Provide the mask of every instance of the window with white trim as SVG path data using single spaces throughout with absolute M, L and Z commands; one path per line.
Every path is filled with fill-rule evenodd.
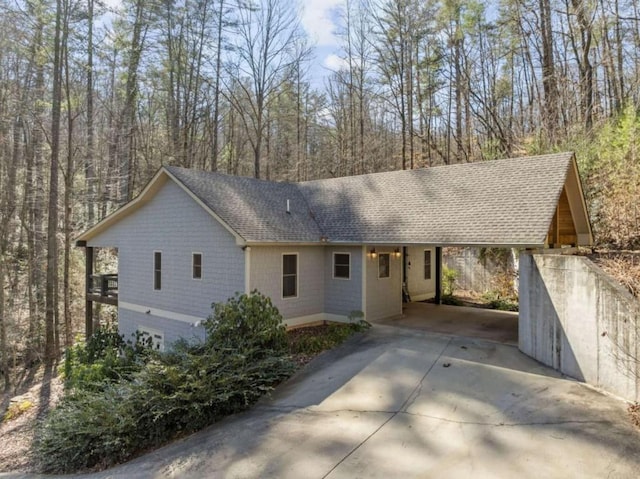
M 282 254 L 282 298 L 291 298 L 297 296 L 298 259 L 298 256 L 297 252 L 292 254 Z
M 192 279 L 202 279 L 202 253 L 192 253 Z
M 164 351 L 164 333 L 161 331 L 149 328 L 143 326 L 139 326 L 138 329 L 139 335 L 139 339 L 145 347 L 148 344 L 154 350 L 162 352 Z
M 431 271 L 432 265 L 431 250 L 424 250 L 424 279 L 426 280 L 430 280 L 431 278 Z
M 390 274 L 390 253 L 380 253 L 378 256 L 379 267 L 379 271 L 378 278 L 389 278 Z
M 333 253 L 333 277 L 339 279 L 350 279 L 350 253 Z
M 162 253 L 158 251 L 154 252 L 154 290 L 161 290 L 162 284 Z

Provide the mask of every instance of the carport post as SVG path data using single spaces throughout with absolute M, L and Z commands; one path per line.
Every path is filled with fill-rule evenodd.
M 92 278 L 94 267 L 94 248 L 87 245 L 85 241 L 78 241 L 77 246 L 85 248 L 85 337 L 87 342 L 93 334 L 93 301 L 90 299 L 92 283 Z
M 441 304 L 442 286 L 442 247 L 436 247 L 435 250 L 435 304 Z

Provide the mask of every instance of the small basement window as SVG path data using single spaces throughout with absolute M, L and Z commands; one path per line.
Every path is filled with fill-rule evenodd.
M 141 326 L 137 329 L 140 335 L 140 341 L 146 346 L 148 343 L 152 348 L 154 350 L 162 352 L 164 351 L 164 332 Z
M 424 279 L 426 280 L 430 280 L 431 278 L 431 250 L 425 250 L 424 253 Z
M 161 290 L 162 284 L 162 253 L 158 251 L 154 252 L 154 290 Z
M 378 257 L 379 257 L 379 278 L 388 278 L 390 275 L 390 253 L 380 253 Z
M 333 277 L 341 279 L 350 279 L 350 253 L 333 253 L 333 261 L 334 265 L 333 272 Z
M 192 256 L 192 278 L 195 279 L 202 279 L 202 254 L 200 253 L 193 253 Z
M 282 294 L 283 298 L 297 297 L 297 277 L 298 273 L 297 269 L 298 259 L 298 253 L 293 254 L 283 254 L 283 259 L 282 270 L 283 274 L 282 281 Z

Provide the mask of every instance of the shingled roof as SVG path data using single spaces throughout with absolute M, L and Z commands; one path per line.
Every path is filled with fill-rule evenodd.
M 562 191 L 569 177 L 576 181 L 580 200 L 580 213 L 588 224 L 573 153 L 565 153 L 409 170 L 378 173 L 297 183 L 274 182 L 174 167 L 164 167 L 150 185 L 164 173 L 183 187 L 244 243 L 311 243 L 398 244 L 535 246 L 544 246 Z M 93 228 L 78 239 L 90 239 Z M 148 186 L 140 197 L 152 195 Z
M 232 176 L 218 173 L 193 170 L 175 167 L 166 167 L 166 170 L 195 195 L 221 219 L 246 241 L 255 242 L 318 242 L 323 234 L 311 213 L 305 198 L 297 185 L 292 183 L 264 181 L 246 177 Z
M 572 152 L 559 154 L 444 166 L 415 170 L 408 170 L 308 182 L 299 185 L 315 213 L 321 230 L 331 239 L 348 242 L 462 245 L 543 245 L 573 158 Z

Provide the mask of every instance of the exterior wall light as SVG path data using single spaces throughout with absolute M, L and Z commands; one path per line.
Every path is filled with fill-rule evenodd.
M 400 258 L 401 257 L 401 253 L 400 248 L 395 248 L 394 252 L 394 256 L 397 258 Z
M 370 251 L 370 256 L 375 259 L 377 257 L 377 253 L 375 248 L 372 248 Z

